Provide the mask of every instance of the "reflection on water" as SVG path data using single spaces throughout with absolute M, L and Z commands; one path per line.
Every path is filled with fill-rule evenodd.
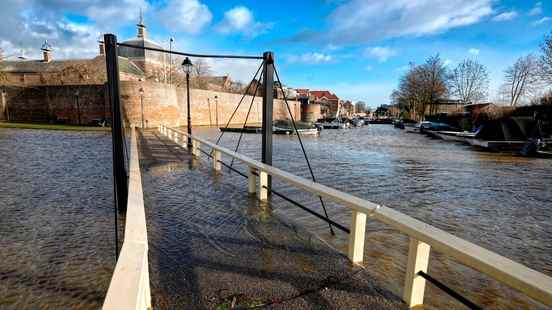
M 350 130 L 326 130 L 318 137 L 304 137 L 304 142 L 319 182 L 393 208 L 552 276 L 552 193 L 549 189 L 552 179 L 551 161 L 480 152 L 466 146 L 430 139 L 382 125 Z M 96 309 L 101 306 L 113 269 L 112 181 L 110 136 L 106 134 L 2 129 L 0 133 L 0 169 L 2 177 L 0 202 L 0 309 L 49 308 L 57 309 Z M 525 297 L 437 252 L 432 252 L 429 273 L 486 308 L 511 309 L 540 307 Z M 407 237 L 376 221 L 370 221 L 367 227 L 366 264 L 370 274 L 400 297 L 407 253 Z M 292 219 L 344 251 L 348 237 L 341 233 L 331 238 L 326 224 L 274 196 L 272 200 L 274 212 Z M 274 165 L 308 178 L 308 172 L 295 136 L 274 136 Z M 193 162 L 186 168 L 176 161 L 167 165 L 150 167 L 151 176 L 165 175 L 164 183 L 157 186 L 166 189 L 166 202 L 185 201 L 191 197 L 176 195 L 173 189 L 184 186 L 173 172 L 202 164 Z M 234 214 L 241 204 L 221 216 L 229 202 L 239 200 L 239 193 L 231 193 L 233 199 L 203 208 L 220 210 L 209 217 L 198 219 L 198 226 L 211 226 L 216 235 L 224 236 L 232 232 L 216 230 L 221 221 L 235 221 L 236 230 L 243 225 Z M 162 225 L 150 231 L 152 241 L 161 235 L 179 245 L 183 243 L 171 232 L 180 228 L 178 215 L 187 210 L 163 210 Z M 274 188 L 313 209 L 321 210 L 317 198 L 274 180 Z M 435 308 L 462 308 L 459 304 L 428 284 L 426 303 Z M 260 159 L 260 135 L 245 135 L 239 151 Z M 350 215 L 343 207 L 327 203 L 330 218 L 348 226 Z M 209 192 L 203 190 L 206 185 L 219 186 L 216 179 L 208 184 L 190 184 L 196 198 Z M 218 135 L 218 130 L 202 128 L 194 131 L 212 140 Z M 226 133 L 223 144 L 234 147 L 239 135 Z M 186 275 L 174 274 L 176 284 L 189 285 Z M 233 185 L 245 191 L 246 183 L 244 179 Z M 176 247 L 167 249 L 166 255 L 180 251 Z M 156 266 L 171 271 L 170 266 Z M 179 286 L 167 288 L 178 292 Z M 161 251 L 153 246 L 151 251 Z M 219 245 L 213 237 L 214 246 Z
M 0 309 L 97 309 L 101 307 L 110 280 L 114 265 L 113 213 L 111 158 L 111 137 L 107 134 L 33 130 L 0 129 L 0 169 L 1 173 L 0 202 Z
M 302 137 L 319 182 L 390 207 L 519 262 L 545 274 L 552 275 L 552 192 L 548 189 L 552 181 L 552 166 L 550 160 L 517 157 L 509 155 L 481 152 L 468 146 L 429 139 L 425 136 L 407 133 L 387 125 L 374 125 L 369 127 L 347 130 L 324 130 L 320 137 Z M 525 297 L 470 269 L 459 264 L 440 253 L 432 252 L 429 273 L 485 307 L 511 309 L 522 307 L 540 307 Z M 367 226 L 366 264 L 372 274 L 398 294 L 402 291 L 407 251 L 407 237 L 374 220 Z M 308 173 L 296 136 L 274 136 L 274 165 L 288 171 L 307 177 Z M 347 235 L 330 236 L 327 225 L 299 209 L 275 197 L 273 201 L 276 211 L 298 222 L 344 251 L 346 247 Z M 274 187 L 315 210 L 321 210 L 317 198 L 274 180 Z M 440 307 L 462 307 L 428 283 L 426 303 Z M 244 135 L 239 152 L 260 159 L 260 135 Z M 344 207 L 329 204 L 329 213 L 331 218 L 345 225 L 349 223 L 350 214 Z M 195 132 L 214 141 L 219 134 L 215 128 L 196 128 Z M 221 144 L 231 147 L 235 146 L 239 134 L 226 133 Z

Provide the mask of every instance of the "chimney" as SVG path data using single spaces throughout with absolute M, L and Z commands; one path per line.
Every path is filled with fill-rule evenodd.
M 99 55 L 104 56 L 105 54 L 105 46 L 103 42 L 104 41 L 99 41 Z
M 51 47 L 47 41 L 46 39 L 42 46 L 41 50 L 43 54 L 43 62 L 49 62 L 53 59 L 52 55 L 52 51 Z
M 142 9 L 140 9 L 140 13 L 139 22 L 137 25 L 138 29 L 137 37 L 145 39 L 146 35 L 146 27 L 144 24 L 143 14 Z

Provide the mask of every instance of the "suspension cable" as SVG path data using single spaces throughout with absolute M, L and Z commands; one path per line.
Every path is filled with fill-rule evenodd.
M 251 101 L 246 117 L 244 124 L 241 129 L 239 138 L 234 152 L 236 152 L 237 153 L 241 142 L 250 113 L 256 96 L 260 83 L 257 83 L 254 94 Z M 230 166 L 234 166 L 233 165 L 235 159 L 233 156 L 231 162 Z M 259 77 L 259 80 L 262 80 L 263 75 L 262 71 Z
M 256 56 L 234 55 L 225 55 L 203 54 L 197 54 L 181 52 L 152 47 L 140 46 L 123 43 L 117 43 L 118 46 L 120 46 L 139 49 L 159 52 L 178 55 L 185 56 L 201 58 L 216 58 L 239 59 L 263 59 L 263 56 Z M 99 42 L 102 43 L 104 42 Z
M 257 76 L 261 70 L 265 62 L 263 60 L 260 65 L 251 81 L 248 85 L 245 91 L 238 104 L 234 110 L 224 128 L 228 128 L 229 125 L 235 114 L 243 101 L 249 90 L 254 81 L 256 80 Z M 217 144 L 218 145 L 223 136 L 225 132 L 226 131 L 222 131 L 217 140 L 215 144 Z M 259 84 L 258 82 L 257 85 Z
M 276 66 L 274 66 L 274 72 L 278 81 L 279 87 L 282 92 L 286 106 L 288 111 L 295 131 L 299 142 L 311 176 L 313 182 L 317 182 L 314 174 L 308 157 L 305 150 L 301 137 L 300 133 L 298 131 L 293 114 L 288 103 L 287 98 L 284 91 Z M 325 204 L 322 197 L 318 196 L 322 207 L 324 212 L 327 219 L 330 220 L 327 212 Z M 333 228 L 331 223 L 328 223 L 330 230 L 332 235 L 335 235 Z

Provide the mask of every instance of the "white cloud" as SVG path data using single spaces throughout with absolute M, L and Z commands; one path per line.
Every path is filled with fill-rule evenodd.
M 339 98 L 347 98 L 353 101 L 364 101 L 368 106 L 375 107 L 380 105 L 389 103 L 389 97 L 393 90 L 396 86 L 395 82 L 386 83 L 362 82 L 356 83 L 338 82 L 340 83 L 319 87 L 322 89 L 331 89 Z
M 385 62 L 390 58 L 397 55 L 397 51 L 391 48 L 386 47 L 376 46 L 377 47 L 366 48 L 364 51 L 364 55 L 371 58 L 376 58 L 380 62 Z
M 508 21 L 513 19 L 517 17 L 518 13 L 515 11 L 510 11 L 508 12 L 504 12 L 492 18 L 493 21 L 497 22 L 504 21 Z
M 537 26 L 547 23 L 551 20 L 552 20 L 552 18 L 546 16 L 542 18 L 533 22 L 532 24 L 533 26 Z
M 528 15 L 531 16 L 541 15 L 543 13 L 542 2 L 537 2 L 533 8 L 528 12 Z
M 307 53 L 300 55 L 292 55 L 288 57 L 288 61 L 291 63 L 298 63 L 315 64 L 329 62 L 333 60 L 333 58 L 331 55 L 315 52 L 311 52 L 313 53 Z
M 411 68 L 411 65 L 404 65 L 399 67 L 398 67 L 393 70 L 393 71 L 398 73 L 406 71 L 410 68 Z
M 217 29 L 219 32 L 227 34 L 236 33 L 242 33 L 249 37 L 254 37 L 263 33 L 270 29 L 272 25 L 268 23 L 263 23 L 255 21 L 255 19 L 251 10 L 244 6 L 238 6 L 231 9 L 224 14 L 224 18 L 218 26 Z
M 104 32 L 116 32 L 123 25 L 133 24 L 138 20 L 139 8 L 149 9 L 148 3 L 144 0 L 102 0 L 90 1 L 56 0 L 45 1 L 41 0 L 3 0 L 0 15 L 2 22 L 0 29 L 0 38 L 10 44 L 3 44 L 6 54 L 20 54 L 21 50 L 25 51 L 26 56 L 30 58 L 40 58 L 40 48 L 45 38 L 52 45 L 54 52 L 54 58 L 80 58 L 93 56 L 98 54 L 97 42 L 98 36 Z M 67 12 L 86 17 L 87 22 L 76 22 L 66 17 Z M 137 9 L 128 11 L 129 7 Z
M 174 29 L 181 32 L 191 33 L 194 34 L 199 32 L 212 21 L 212 14 L 207 6 L 197 0 L 171 0 L 168 4 L 165 9 L 162 10 L 160 14 L 162 23 L 169 29 Z
M 253 77 L 253 76 L 260 65 L 260 60 L 238 59 L 212 59 L 208 58 L 204 60 L 209 64 L 209 65 L 213 74 L 216 75 L 229 75 L 232 80 L 239 81 L 245 84 L 249 83 Z M 227 54 L 229 52 L 223 52 Z
M 368 71 L 372 71 L 373 69 L 373 67 L 369 65 L 367 65 L 366 67 L 365 65 L 365 70 Z
M 451 59 L 445 59 L 443 63 L 443 64 L 445 67 L 450 65 L 454 63 Z
M 423 36 L 443 32 L 450 29 L 474 24 L 493 12 L 492 5 L 494 0 L 373 0 L 369 1 L 363 0 L 349 0 L 338 5 L 328 18 L 328 29 L 323 31 L 313 31 L 300 33 L 293 39 L 299 41 L 308 40 L 323 43 L 341 44 L 348 43 L 364 43 L 389 38 L 408 36 Z
M 468 53 L 475 56 L 479 55 L 480 51 L 479 49 L 475 48 L 470 48 L 468 51 Z

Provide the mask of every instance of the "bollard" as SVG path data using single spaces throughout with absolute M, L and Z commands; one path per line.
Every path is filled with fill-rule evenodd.
M 222 166 L 220 161 L 221 159 L 221 155 L 220 151 L 216 150 L 213 150 L 213 169 L 218 172 L 222 171 L 221 170 L 221 166 Z
M 259 187 L 257 192 L 259 201 L 263 201 L 267 200 L 268 196 L 268 190 L 264 187 L 268 186 L 268 175 L 265 171 L 261 170 L 258 170 L 259 178 Z
M 349 238 L 348 251 L 348 256 L 350 260 L 354 263 L 360 263 L 363 261 L 364 247 L 365 237 L 366 219 L 367 217 L 365 213 L 358 212 L 353 209 L 352 214 Z
M 409 245 L 409 250 L 403 298 L 407 305 L 410 307 L 418 306 L 423 304 L 425 285 L 426 280 L 422 276 L 418 275 L 419 270 L 426 273 L 428 267 L 430 248 L 428 244 L 419 241 L 411 237 Z
M 253 194 L 256 193 L 257 181 L 257 176 L 255 175 L 257 172 L 256 168 L 252 167 L 249 167 L 248 172 L 248 192 L 249 194 Z
M 196 157 L 198 157 L 200 156 L 200 152 L 199 150 L 201 145 L 199 141 L 192 139 L 192 155 Z

